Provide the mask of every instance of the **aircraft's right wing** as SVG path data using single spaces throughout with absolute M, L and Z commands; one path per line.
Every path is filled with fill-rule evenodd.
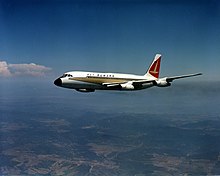
M 203 74 L 201 73 L 197 73 L 195 74 L 191 74 L 178 76 L 168 77 L 166 79 L 167 82 L 171 82 L 176 79 L 179 79 L 189 77 L 198 76 Z

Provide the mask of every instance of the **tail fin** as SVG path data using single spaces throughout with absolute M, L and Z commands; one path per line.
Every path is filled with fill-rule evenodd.
M 160 54 L 156 54 L 155 57 L 146 73 L 144 76 L 150 77 L 159 78 L 160 64 L 161 60 L 161 56 Z

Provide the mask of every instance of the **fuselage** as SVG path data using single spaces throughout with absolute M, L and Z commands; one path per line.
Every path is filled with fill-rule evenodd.
M 86 92 L 93 91 L 96 89 L 98 90 L 138 90 L 154 86 L 152 82 L 144 84 L 141 86 L 131 87 L 130 89 L 125 87 L 124 89 L 123 88 L 123 86 L 115 86 L 117 84 L 125 84 L 130 82 L 128 81 L 131 81 L 148 80 L 146 76 L 130 74 L 112 73 L 93 72 L 75 71 L 70 71 L 72 72 L 67 72 L 60 77 L 56 80 L 54 82 L 55 85 L 66 88 L 75 89 L 79 91 Z M 109 84 L 110 86 L 105 86 Z

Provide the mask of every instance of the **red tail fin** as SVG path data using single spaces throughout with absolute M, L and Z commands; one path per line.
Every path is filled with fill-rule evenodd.
M 147 72 L 145 75 L 145 76 L 149 76 L 152 77 L 152 76 L 156 78 L 159 78 L 160 64 L 161 60 L 161 56 L 160 54 L 156 54 L 156 55 Z

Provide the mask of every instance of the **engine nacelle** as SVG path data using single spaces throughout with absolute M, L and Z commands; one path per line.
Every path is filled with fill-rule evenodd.
M 83 92 L 94 92 L 96 90 L 94 89 L 76 89 L 76 91 Z
M 156 81 L 156 86 L 161 87 L 167 87 L 171 86 L 171 83 L 169 82 L 167 82 L 166 78 L 162 78 L 164 79 L 160 79 Z
M 134 90 L 134 87 L 131 82 L 127 82 L 129 83 L 121 84 L 121 88 L 125 90 Z

